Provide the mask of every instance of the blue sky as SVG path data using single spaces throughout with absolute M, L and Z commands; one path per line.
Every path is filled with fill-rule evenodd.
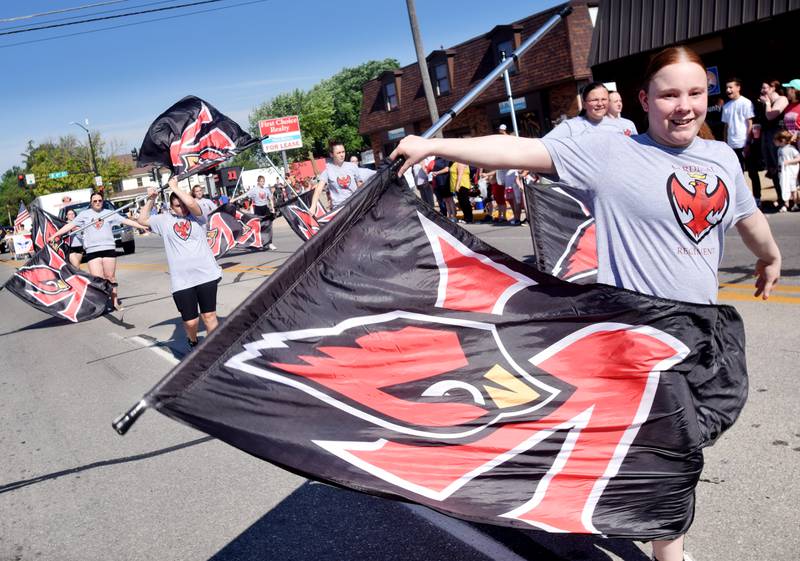
M 280 93 L 297 88 L 305 89 L 346 67 L 352 67 L 370 59 L 397 58 L 403 66 L 416 61 L 404 0 L 346 0 L 335 2 L 320 0 L 227 0 L 196 7 L 40 31 L 0 36 L 0 67 L 4 78 L 0 93 L 0 172 L 20 163 L 28 139 L 38 143 L 71 133 L 83 141 L 86 134 L 70 122 L 89 118 L 90 126 L 124 153 L 140 145 L 148 125 L 161 112 L 184 95 L 193 94 L 205 99 L 245 127 L 251 109 Z M 442 46 L 451 46 L 482 33 L 499 24 L 509 23 L 563 2 L 550 0 L 492 2 L 484 0 L 416 0 L 416 8 L 426 53 Z M 131 0 L 84 10 L 9 22 L 0 22 L 0 34 L 22 26 L 32 26 L 76 16 L 88 17 L 151 9 L 186 1 Z M 104 0 L 13 1 L 0 2 L 0 20 L 97 3 Z M 126 26 L 87 34 L 82 32 L 122 25 Z

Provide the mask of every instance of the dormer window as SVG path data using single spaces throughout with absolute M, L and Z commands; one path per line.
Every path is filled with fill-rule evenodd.
M 501 25 L 497 26 L 488 34 L 492 42 L 496 64 L 499 64 L 503 59 L 503 52 L 506 58 L 510 58 L 512 54 L 521 44 L 521 33 L 522 27 L 517 24 L 513 25 Z M 515 73 L 519 70 L 519 61 L 507 69 L 511 75 Z
M 454 67 L 453 59 L 455 55 L 455 51 L 451 49 L 441 49 L 432 52 L 426 59 L 434 92 L 437 97 L 448 95 L 452 92 L 452 88 Z
M 386 111 L 391 111 L 398 108 L 399 102 L 396 86 L 394 82 L 391 82 L 384 85 L 384 95 L 386 106 Z
M 401 101 L 401 81 L 403 72 L 399 70 L 388 70 L 379 75 L 381 80 L 384 103 L 386 111 L 392 111 L 399 108 Z
M 434 67 L 434 88 L 436 96 L 442 96 L 450 93 L 450 82 L 448 68 L 446 62 L 442 62 Z

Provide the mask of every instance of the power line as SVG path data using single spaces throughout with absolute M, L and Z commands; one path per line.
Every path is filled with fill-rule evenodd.
M 90 4 L 75 7 L 62 9 L 16 17 L 0 19 L 0 23 L 3 23 L 35 18 L 49 15 L 69 12 L 82 10 L 83 9 L 126 2 L 127 0 L 109 0 L 109 1 Z
M 93 12 L 86 14 L 71 16 L 48 20 L 41 23 L 42 24 L 56 23 L 64 21 L 69 21 L 92 16 L 118 12 L 130 9 L 137 9 L 154 5 L 165 4 L 177 1 L 175 0 L 160 0 L 158 1 L 150 2 L 129 7 L 118 8 Z M 23 24 L 12 26 L 3 26 L 0 30 L 4 31 L 14 29 L 18 29 L 30 26 L 30 23 Z
M 71 22 L 59 23 L 15 30 L 0 32 L 0 36 L 3 36 L 28 32 L 69 26 L 100 21 L 140 15 L 171 10 L 181 8 L 220 2 L 224 0 L 202 0 L 178 5 L 126 13 L 87 19 Z
M 95 29 L 66 34 L 50 37 L 0 45 L 0 49 L 2 49 L 48 41 L 94 33 L 139 25 L 149 23 L 164 21 L 199 14 L 254 4 L 266 2 L 270 0 L 251 0 L 251 1 L 225 6 L 196 11 L 188 13 L 141 21 Z

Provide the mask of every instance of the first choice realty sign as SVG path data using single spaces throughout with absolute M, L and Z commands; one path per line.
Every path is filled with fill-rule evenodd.
M 267 153 L 303 147 L 298 116 L 288 116 L 279 118 L 263 120 L 259 121 L 259 128 L 262 139 L 262 149 Z

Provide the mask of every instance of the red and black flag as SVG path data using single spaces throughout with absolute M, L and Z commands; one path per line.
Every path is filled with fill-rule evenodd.
M 208 224 L 207 237 L 209 245 L 215 257 L 220 257 L 236 247 L 260 249 L 269 245 L 272 241 L 272 218 L 262 217 L 241 212 L 234 205 L 226 204 L 215 209 L 208 217 Z
M 539 270 L 565 280 L 584 284 L 597 282 L 597 256 L 594 218 L 585 204 L 580 201 L 570 187 L 555 183 L 525 185 L 526 211 L 533 241 L 536 266 Z
M 47 245 L 35 253 L 5 284 L 5 288 L 32 306 L 55 317 L 62 318 L 72 322 L 78 322 L 93 319 L 104 313 L 112 292 L 112 286 L 108 280 L 92 276 L 74 267 L 53 248 Z
M 329 212 L 318 202 L 315 210 L 310 212 L 311 201 L 313 196 L 313 190 L 307 191 L 279 206 L 278 210 L 285 219 L 295 233 L 303 240 L 307 240 L 318 232 L 320 228 L 332 220 L 339 212 L 341 208 L 336 209 Z M 304 204 L 300 204 L 301 199 Z
M 695 488 L 703 465 L 703 450 L 734 422 L 745 401 L 747 389 L 742 321 L 732 307 L 690 304 L 656 298 L 605 285 L 577 285 L 554 278 L 505 255 L 437 214 L 383 169 L 341 209 L 338 218 L 316 234 L 228 317 L 223 324 L 144 398 L 143 403 L 262 459 L 308 477 L 385 497 L 413 501 L 463 519 L 522 528 L 646 539 L 685 533 L 692 521 Z
M 242 130 L 238 124 L 218 111 L 210 104 L 196 96 L 187 96 L 176 103 L 156 118 L 149 128 L 139 151 L 138 165 L 143 166 L 149 164 L 170 168 L 175 176 L 185 176 L 214 166 L 234 156 L 259 141 Z
M 33 245 L 36 252 L 41 249 L 47 244 L 46 240 L 51 239 L 54 233 L 64 226 L 67 222 L 43 210 L 36 204 L 31 204 L 32 224 L 32 228 L 31 232 Z M 65 257 L 68 246 L 69 236 L 64 236 L 66 237 L 51 241 L 50 245 L 61 257 Z

